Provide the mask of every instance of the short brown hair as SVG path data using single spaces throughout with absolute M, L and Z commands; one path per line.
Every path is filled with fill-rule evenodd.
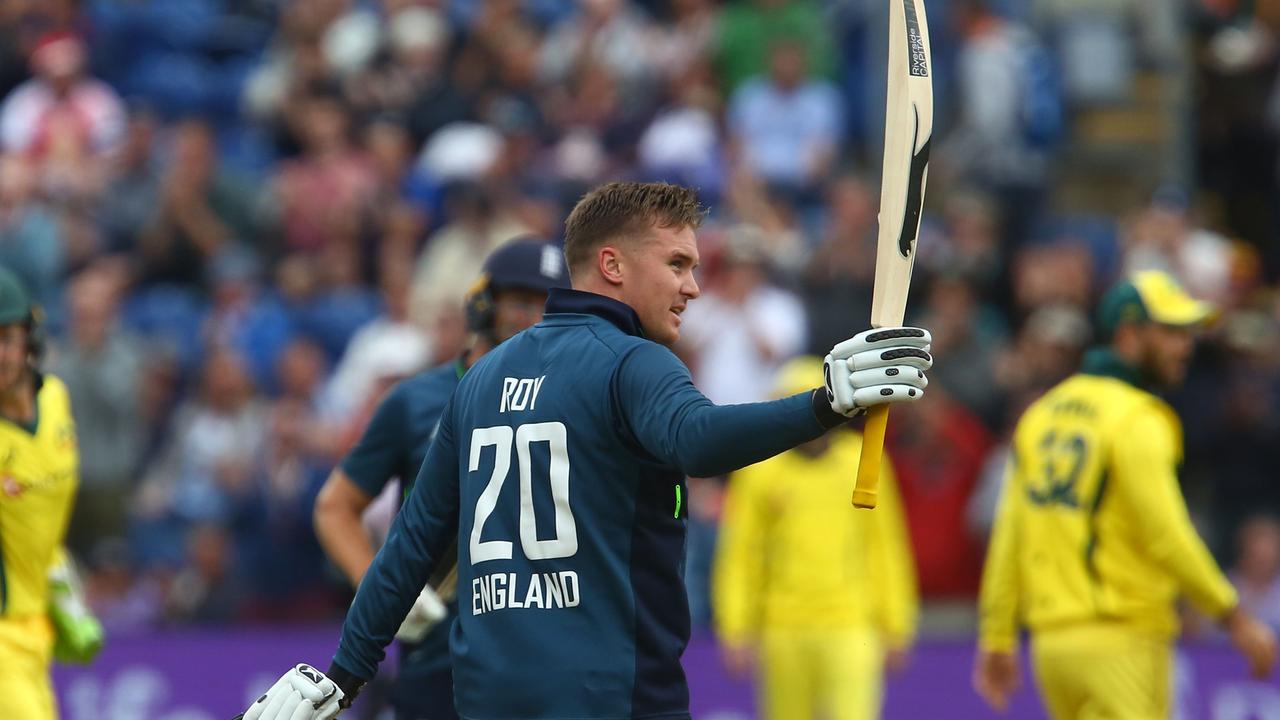
M 566 221 L 564 252 L 572 275 L 575 269 L 591 260 L 593 252 L 610 239 L 635 237 L 654 227 L 667 228 L 699 228 L 705 211 L 699 204 L 695 191 L 686 187 L 663 183 L 612 182 L 590 191 L 577 203 Z

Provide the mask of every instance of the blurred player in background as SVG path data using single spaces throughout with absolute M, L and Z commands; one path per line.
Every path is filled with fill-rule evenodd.
M 1239 606 L 1236 592 L 1216 565 L 1190 521 L 1176 473 L 1182 460 L 1181 427 L 1175 412 L 1154 393 L 1182 383 L 1194 346 L 1194 330 L 1211 316 L 1211 307 L 1188 296 L 1167 273 L 1148 271 L 1135 274 L 1106 293 L 1099 307 L 1099 327 L 1110 343 L 1087 353 L 1081 371 L 1053 388 L 1025 412 L 1017 426 L 981 589 L 979 649 L 974 676 L 975 689 L 993 708 L 1004 709 L 1017 686 L 1017 635 L 1020 625 L 1029 628 L 1036 679 L 1050 714 L 1056 718 L 1164 719 L 1169 717 L 1174 638 L 1180 632 L 1175 604 L 1180 594 L 1223 624 L 1256 678 L 1268 678 L 1276 657 L 1276 640 L 1271 631 Z
M 883 463 L 879 505 L 874 512 L 859 512 L 849 505 L 850 469 L 857 466 L 862 436 L 852 431 L 836 431 L 731 475 L 719 539 L 713 585 L 714 615 L 727 666 L 735 675 L 745 675 L 758 666 L 759 716 L 773 720 L 868 720 L 879 716 L 883 691 L 883 670 L 901 668 L 914 635 L 918 611 L 914 569 L 901 503 L 890 463 Z M 785 364 L 778 374 L 774 393 L 781 398 L 803 392 L 822 369 L 821 359 L 803 356 Z
M 0 266 L 0 717 L 15 720 L 51 720 L 57 716 L 49 673 L 55 653 L 59 659 L 88 661 L 101 646 L 102 632 L 96 621 L 83 608 L 67 557 L 61 547 L 78 483 L 78 457 L 74 424 L 66 388 L 58 378 L 40 373 L 37 366 L 41 343 L 37 313 L 20 281 L 7 269 Z
M 358 443 L 329 477 L 316 500 L 315 530 L 327 554 L 357 588 L 374 558 L 372 545 L 361 524 L 362 514 L 393 478 L 400 478 L 403 495 L 407 496 L 421 466 L 443 410 L 466 370 L 499 343 L 541 320 L 548 290 L 568 286 L 568 272 L 559 248 L 534 239 L 516 240 L 493 252 L 485 263 L 481 277 L 465 298 L 466 316 L 473 340 L 468 350 L 454 361 L 399 383 L 380 403 Z M 448 640 L 449 627 L 456 614 L 456 551 L 441 561 L 431 583 L 425 587 L 395 636 L 402 642 L 400 667 L 390 696 L 399 720 L 436 720 L 455 717 Z
M 574 289 L 552 289 L 542 322 L 499 345 L 466 373 L 445 410 L 415 485 L 358 591 L 328 674 L 302 663 L 285 673 L 245 714 L 246 720 L 326 720 L 338 714 L 374 673 L 395 633 L 435 566 L 456 539 L 460 609 L 450 637 L 458 715 L 475 718 L 689 718 L 689 691 L 680 659 L 690 635 L 690 615 L 681 575 L 685 537 L 684 478 L 725 474 L 815 439 L 873 405 L 919 400 L 930 364 L 928 333 L 916 327 L 866 331 L 836 346 L 827 358 L 826 387 L 763 403 L 715 406 L 693 386 L 688 371 L 668 348 L 679 339 L 682 310 L 700 293 L 694 275 L 699 259 L 695 232 L 703 215 L 693 191 L 668 184 L 610 183 L 588 193 L 571 212 L 566 227 L 565 253 Z

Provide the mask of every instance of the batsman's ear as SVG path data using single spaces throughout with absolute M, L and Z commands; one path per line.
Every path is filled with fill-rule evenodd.
M 623 260 L 619 247 L 612 245 L 605 245 L 598 250 L 597 261 L 599 272 L 606 281 L 614 285 L 620 285 L 623 280 Z

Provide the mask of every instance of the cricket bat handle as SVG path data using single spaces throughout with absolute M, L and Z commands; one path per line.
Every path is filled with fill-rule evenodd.
M 853 507 L 871 509 L 876 508 L 878 487 L 888 415 L 888 404 L 874 406 L 868 412 L 864 430 L 860 458 L 852 500 Z

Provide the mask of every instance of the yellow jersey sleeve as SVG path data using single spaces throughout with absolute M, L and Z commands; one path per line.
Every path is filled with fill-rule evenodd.
M 719 638 L 725 645 L 740 646 L 753 642 L 759 630 L 764 583 L 765 533 L 765 499 L 759 488 L 758 475 L 763 471 L 761 465 L 756 465 L 731 474 L 723 508 L 713 572 L 712 585 L 713 614 Z
M 891 648 L 906 648 L 914 639 L 918 622 L 919 602 L 914 561 L 904 517 L 904 507 L 891 464 L 887 460 L 882 466 L 879 507 L 867 514 L 872 524 L 868 542 L 871 567 L 870 588 L 879 590 L 876 599 L 876 618 Z
M 1114 443 L 1112 465 L 1116 476 L 1116 498 L 1151 559 L 1176 580 L 1180 590 L 1202 611 L 1219 618 L 1237 604 L 1236 592 L 1218 567 L 1192 525 L 1175 473 L 1181 454 L 1178 425 L 1171 413 L 1149 405 L 1135 410 L 1126 424 L 1125 438 Z
M 986 557 L 979 598 L 979 645 L 982 650 L 997 652 L 1011 652 L 1016 648 L 1018 628 L 1018 559 L 1016 551 L 1021 513 L 1022 495 L 1016 475 L 1017 469 L 1016 463 L 1012 458 L 1006 467 L 1004 485 L 1002 489 Z

